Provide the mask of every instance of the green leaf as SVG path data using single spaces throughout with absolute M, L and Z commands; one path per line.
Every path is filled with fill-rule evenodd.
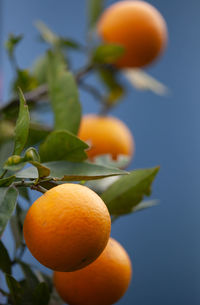
M 58 294 L 55 288 L 54 287 L 52 294 L 51 292 L 51 296 L 50 300 L 49 305 L 63 305 L 63 302 L 61 298 Z
M 10 34 L 7 41 L 6 40 L 5 47 L 6 49 L 10 58 L 12 58 L 13 57 L 15 48 L 20 41 L 21 41 L 23 37 L 22 35 L 18 35 Z
M 28 107 L 26 104 L 26 102 L 23 94 L 21 90 L 19 89 L 20 106 L 19 113 L 16 125 L 15 134 L 15 141 L 14 154 L 16 155 L 20 155 L 24 148 L 28 137 L 29 129 L 30 116 L 29 115 Z
M 45 282 L 41 282 L 41 284 L 40 282 L 34 291 L 33 295 L 34 301 L 34 305 L 48 305 L 50 298 L 50 294 L 49 289 L 46 283 Z
M 47 126 L 36 123 L 31 123 L 30 125 L 28 141 L 26 146 L 30 147 L 31 146 L 35 145 L 43 141 L 49 134 L 52 130 L 52 129 Z
M 91 180 L 86 182 L 85 185 L 92 189 L 94 191 L 99 195 L 100 195 L 112 184 L 120 178 L 120 176 L 110 176 L 112 177 L 107 177 L 100 180 Z
M 30 199 L 29 193 L 27 187 L 20 187 L 19 190 L 19 195 L 25 199 L 26 199 L 29 203 Z
M 42 164 L 36 161 L 31 161 L 33 162 L 29 162 L 36 167 L 38 171 L 38 178 L 42 178 L 47 177 L 50 175 L 50 169 Z
M 7 188 L 5 187 L 1 187 L 0 190 L 0 238 L 9 220 L 10 219 L 15 208 L 18 194 L 18 191 L 13 187 L 11 186 Z
M 23 234 L 22 227 L 17 216 L 18 215 L 13 215 L 10 220 L 10 224 L 12 233 L 14 238 L 15 243 L 15 247 L 17 250 L 20 246 L 23 240 Z
M 127 167 L 127 166 L 130 162 L 130 156 L 124 155 L 118 155 L 116 160 L 113 160 L 112 156 L 108 154 L 104 154 L 106 155 L 100 155 L 95 157 L 94 159 L 94 163 L 98 165 L 101 165 L 110 167 L 119 168 L 123 169 Z
M 7 141 L 13 139 L 14 133 L 14 127 L 15 127 L 13 123 L 14 122 L 11 122 L 7 120 L 3 120 L 1 121 L 0 122 L 0 145 L 5 141 Z
M 141 211 L 145 209 L 152 208 L 150 207 L 156 206 L 160 203 L 159 202 L 158 200 L 150 200 L 146 201 L 147 200 L 140 202 L 137 206 L 136 205 L 134 209 L 133 207 L 133 212 L 136 212 Z
M 18 68 L 16 78 L 13 83 L 12 85 L 12 89 L 15 94 L 17 92 L 19 87 L 20 87 L 23 92 L 27 92 L 31 91 L 37 87 L 38 86 L 38 82 L 36 78 L 28 71 L 30 70 L 19 70 Z
M 63 37 L 59 37 L 59 45 L 63 47 L 74 49 L 82 49 L 82 46 L 78 43 L 72 39 L 65 38 Z
M 16 213 L 11 217 L 10 222 L 11 229 L 14 239 L 15 243 L 15 247 L 16 251 L 21 245 L 22 247 L 23 237 L 23 225 L 24 221 L 27 211 L 22 209 L 19 204 L 17 204 L 16 209 Z M 20 190 L 23 188 L 19 188 Z
M 98 46 L 93 52 L 92 59 L 94 63 L 102 64 L 109 63 L 113 63 L 122 56 L 124 52 L 124 48 L 122 46 L 115 44 L 105 44 Z
M 66 68 L 62 61 L 53 53 L 49 53 L 49 60 L 48 79 L 49 95 L 53 110 L 54 114 L 54 121 L 55 129 L 59 130 L 62 129 L 67 130 L 75 134 L 77 134 L 79 128 L 81 116 L 81 107 L 79 99 L 78 89 L 74 78 L 70 72 L 66 70 Z
M 65 130 L 58 130 L 60 131 L 55 131 L 50 134 L 49 135 L 41 146 L 39 151 L 42 162 L 55 161 L 63 160 L 74 161 L 78 161 L 76 162 L 82 161 L 87 158 L 87 155 L 84 150 L 88 148 L 88 145 L 77 137 L 71 133 Z
M 102 68 L 98 70 L 100 79 L 108 90 L 108 93 L 107 100 L 109 104 L 113 104 L 120 99 L 124 95 L 125 91 L 125 90 L 118 80 L 117 78 L 117 74 L 115 71 L 115 70 L 103 68 Z
M 39 282 L 35 274 L 31 269 L 31 267 L 27 264 L 23 262 L 19 262 L 19 264 L 21 268 L 26 279 L 27 284 L 28 285 L 26 286 L 32 290 L 36 288 L 38 286 Z
M 99 17 L 103 10 L 103 7 L 105 0 L 88 0 L 88 4 L 89 18 L 89 27 L 91 28 L 95 27 L 97 21 Z
M 47 76 L 48 64 L 49 60 L 47 54 L 40 56 L 34 63 L 32 70 L 33 70 L 33 74 L 36 78 L 37 79 L 39 84 L 45 84 L 47 81 Z
M 12 263 L 11 261 L 7 250 L 1 240 L 0 242 L 0 269 L 5 273 L 11 274 L 9 273 L 11 273 L 11 269 Z
M 0 187 L 4 186 L 5 187 L 6 187 L 10 186 L 15 179 L 16 178 L 14 175 L 12 176 L 1 179 L 0 180 Z
M 42 22 L 41 21 L 37 21 L 36 24 L 37 29 L 39 30 L 40 34 L 44 41 L 45 41 L 51 45 L 55 46 L 58 42 L 59 41 L 59 37 L 52 31 Z
M 48 287 L 48 289 L 50 292 L 50 294 L 53 290 L 54 285 L 53 287 L 52 275 L 49 275 L 45 273 L 40 270 L 37 269 L 36 272 L 37 278 L 38 278 L 40 282 L 45 282 Z
M 148 196 L 151 194 L 151 185 L 155 177 L 159 170 L 159 167 L 153 167 L 155 168 L 146 169 L 134 170 L 127 176 L 122 177 L 112 184 L 101 196 L 108 208 L 110 213 L 113 215 L 121 215 L 131 213 L 135 207 L 139 204 L 145 195 Z
M 13 151 L 14 143 L 11 141 L 7 141 L 9 142 L 5 142 L 1 144 L 0 145 L 0 175 L 2 172 L 1 166 L 2 168 L 4 164 L 9 155 L 11 155 Z
M 11 296 L 13 303 L 11 304 L 17 305 L 21 305 L 22 303 L 21 304 L 22 296 L 22 290 L 20 285 L 11 275 L 7 274 L 5 275 L 7 276 L 5 276 L 8 287 L 11 294 Z
M 49 168 L 40 163 L 40 156 L 35 148 L 31 147 L 25 152 L 24 160 L 26 160 L 30 163 L 37 168 L 38 172 L 38 178 L 49 176 L 50 172 Z
M 51 177 L 56 181 L 76 181 L 87 180 L 100 179 L 106 177 L 120 175 L 125 175 L 129 173 L 116 168 L 107 167 L 100 165 L 96 165 L 92 163 L 86 162 L 79 163 L 75 162 L 59 161 L 57 162 L 51 162 L 45 163 L 45 167 L 47 165 L 51 172 Z M 26 178 L 33 179 L 37 178 L 37 172 L 34 167 L 30 167 L 24 170 L 17 173 L 15 177 L 26 179 Z

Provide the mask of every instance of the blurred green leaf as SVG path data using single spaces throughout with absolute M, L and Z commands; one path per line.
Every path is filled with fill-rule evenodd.
M 48 64 L 49 60 L 47 54 L 45 54 L 36 59 L 36 60 L 33 65 L 32 70 L 34 72 L 32 72 L 34 76 L 37 80 L 39 84 L 45 84 L 47 82 L 47 78 Z
M 5 186 L 3 187 L 7 187 L 10 186 L 15 179 L 17 177 L 13 176 L 11 176 L 1 179 L 0 180 L 0 187 Z
M 78 43 L 72 39 L 65 38 L 63 37 L 59 37 L 59 42 L 60 46 L 73 49 L 82 49 L 82 46 Z
M 51 292 L 51 297 L 49 303 L 49 305 L 63 305 L 63 302 L 61 298 L 58 294 L 55 288 L 54 287 L 52 294 Z
M 113 63 L 122 56 L 124 52 L 124 48 L 122 46 L 115 44 L 105 44 L 98 46 L 94 51 L 93 49 L 92 60 L 94 63 L 103 64 L 109 64 Z
M 36 24 L 37 29 L 38 29 L 43 40 L 45 41 L 51 45 L 56 45 L 58 43 L 59 39 L 59 37 L 52 31 L 42 22 L 41 21 L 37 21 Z
M 155 167 L 153 168 L 147 169 L 133 170 L 129 175 L 122 177 L 112 184 L 101 196 L 108 208 L 110 213 L 113 215 L 121 215 L 131 213 L 135 207 L 139 204 L 145 195 L 148 196 L 151 194 L 151 185 L 155 177 L 159 170 L 159 167 Z
M 34 303 L 32 304 L 37 305 L 48 305 L 50 298 L 50 294 L 49 289 L 46 283 L 44 282 L 42 282 L 38 284 L 34 291 L 33 295 Z
M 18 204 L 16 207 L 16 213 L 11 217 L 10 221 L 11 229 L 15 243 L 15 247 L 16 251 L 22 244 L 23 238 L 23 224 L 26 213 L 26 211 L 22 210 L 22 208 Z
M 18 194 L 18 192 L 15 187 L 9 186 L 11 187 L 0 187 L 0 237 L 1 237 L 8 222 L 12 215 L 15 208 Z
M 8 157 L 8 156 L 12 155 L 13 150 L 14 146 L 14 143 L 11 141 L 6 141 L 8 142 L 1 143 L 0 146 L 0 174 L 2 174 L 2 169 L 5 162 Z
M 8 287 L 11 294 L 12 304 L 17 305 L 22 305 L 22 289 L 19 282 L 16 281 L 11 275 L 7 274 L 5 276 Z
M 79 99 L 78 89 L 74 78 L 70 72 L 66 70 L 66 68 L 59 58 L 52 53 L 49 53 L 49 62 L 48 77 L 49 95 L 53 110 L 54 114 L 54 121 L 55 129 L 59 130 L 60 129 L 65 129 L 76 134 L 79 128 L 81 116 L 81 107 Z
M 25 199 L 29 202 L 30 200 L 29 192 L 27 188 L 25 187 L 20 187 L 19 190 L 19 195 Z
M 120 83 L 117 78 L 117 74 L 115 71 L 115 70 L 103 68 L 102 68 L 98 70 L 99 76 L 101 80 L 105 86 L 108 90 L 107 102 L 110 104 L 114 104 L 115 103 L 121 98 L 122 98 L 125 92 L 125 90 L 123 86 Z
M 23 36 L 24 35 L 18 35 L 10 34 L 7 41 L 5 43 L 5 47 L 7 51 L 10 58 L 12 58 L 13 57 L 15 48 L 20 41 L 22 40 Z
M 50 134 L 49 135 L 46 139 L 44 143 L 40 145 L 40 155 L 42 162 L 54 161 L 63 160 L 73 161 L 77 161 L 77 162 L 85 160 L 87 158 L 87 154 L 85 153 L 85 149 L 87 149 L 88 145 L 73 134 L 65 130 L 61 130 L 59 131 L 55 131 Z
M 52 131 L 50 127 L 40 124 L 36 123 L 32 123 L 30 124 L 29 135 L 26 146 L 29 147 L 37 144 L 43 141 L 48 135 L 51 131 Z
M 51 293 L 53 289 L 53 284 L 52 275 L 49 275 L 45 273 L 40 270 L 37 269 L 36 272 L 37 277 L 40 283 L 41 282 L 45 282 L 47 284 L 48 288 L 48 289 Z
M 160 203 L 159 202 L 158 200 L 147 200 L 140 202 L 134 209 L 133 207 L 133 212 L 136 212 L 141 211 L 145 209 L 152 208 L 150 207 L 156 206 Z
M 124 69 L 123 72 L 126 77 L 135 88 L 139 90 L 148 90 L 153 92 L 159 95 L 164 95 L 168 94 L 169 91 L 167 87 L 157 80 L 142 70 L 140 69 L 135 69 L 137 68 L 133 69 Z
M 7 141 L 13 138 L 14 134 L 14 130 L 15 126 L 14 126 L 13 122 L 11 122 L 6 120 L 2 120 L 1 122 L 0 120 L 0 145 L 5 141 Z
M 23 94 L 21 90 L 19 88 L 20 106 L 19 113 L 16 125 L 15 132 L 15 141 L 14 154 L 16 155 L 20 155 L 24 148 L 28 137 L 29 129 L 30 118 L 29 113 L 28 107 L 26 104 L 26 102 Z
M 112 156 L 108 154 L 104 154 L 106 155 L 100 155 L 95 157 L 94 159 L 94 163 L 98 165 L 101 165 L 110 167 L 119 168 L 123 169 L 127 167 L 127 166 L 130 162 L 130 156 L 124 155 L 118 155 L 116 160 L 113 160 Z
M 36 288 L 38 286 L 39 282 L 39 281 L 36 276 L 34 272 L 33 272 L 31 268 L 28 264 L 23 262 L 19 262 L 19 264 L 26 279 L 26 284 L 28 288 L 32 290 Z
M 94 28 L 99 17 L 103 10 L 103 8 L 105 0 L 88 0 L 88 6 L 89 22 L 89 26 L 90 28 Z
M 13 92 L 15 93 L 17 92 L 19 87 L 20 87 L 23 92 L 27 92 L 31 91 L 37 87 L 38 86 L 38 82 L 35 76 L 31 75 L 31 73 L 27 70 L 22 70 L 18 69 L 17 72 L 16 78 L 13 83 L 12 88 Z
M 109 176 L 111 177 L 106 177 L 102 179 L 98 180 L 91 180 L 86 182 L 85 185 L 92 189 L 94 191 L 99 195 L 100 195 L 112 184 L 120 178 L 120 176 Z
M 11 274 L 9 273 L 11 273 L 11 269 L 12 263 L 11 261 L 7 250 L 1 240 L 0 242 L 0 269 L 5 273 Z
M 119 175 L 124 175 L 128 174 L 128 172 L 115 168 L 108 167 L 100 165 L 96 165 L 92 163 L 84 162 L 80 163 L 76 162 L 58 161 L 54 162 L 43 163 L 46 167 L 47 165 L 51 172 L 50 177 L 54 178 L 54 180 L 59 181 L 73 181 L 90 180 Z M 18 172 L 16 176 L 19 178 L 24 178 L 24 179 L 28 178 L 33 179 L 37 178 L 37 173 L 36 168 L 30 167 L 22 171 Z

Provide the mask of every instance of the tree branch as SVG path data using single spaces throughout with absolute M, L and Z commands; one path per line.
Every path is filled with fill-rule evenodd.
M 40 100 L 48 95 L 48 88 L 47 84 L 44 84 L 37 87 L 37 88 L 29 92 L 24 93 L 25 98 L 28 104 L 33 103 L 40 101 Z M 19 99 L 18 96 L 16 96 L 8 101 L 0 107 L 0 112 L 5 112 L 14 107 L 18 107 L 19 103 Z M 90 64 L 89 64 L 82 68 L 74 74 L 75 79 L 77 83 L 79 83 L 82 77 L 89 73 L 93 68 L 94 67 Z

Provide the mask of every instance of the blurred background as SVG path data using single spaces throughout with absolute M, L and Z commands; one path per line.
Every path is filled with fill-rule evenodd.
M 200 0 L 194 0 L 189 1 L 183 0 L 167 1 L 163 0 L 154 0 L 149 2 L 159 9 L 167 21 L 169 32 L 169 41 L 168 48 L 163 57 L 146 71 L 168 86 L 170 90 L 170 95 L 166 97 L 157 96 L 149 92 L 141 92 L 134 90 L 130 87 L 129 93 L 123 102 L 111 113 L 124 121 L 130 128 L 134 136 L 136 145 L 136 153 L 129 169 L 148 167 L 160 165 L 161 170 L 154 184 L 152 198 L 160 199 L 160 205 L 151 209 L 132 215 L 123 217 L 116 221 L 112 228 L 112 236 L 122 243 L 130 255 L 133 265 L 133 278 L 129 289 L 124 298 L 117 304 L 158 305 L 179 305 L 200 305 L 200 244 L 199 240 L 200 224 L 199 218 L 200 212 L 200 141 L 199 137 L 200 125 L 199 117 L 200 113 L 200 41 L 199 37 L 200 21 L 199 15 L 200 9 Z M 24 39 L 17 48 L 17 58 L 21 68 L 30 67 L 35 58 L 46 50 L 45 44 L 41 43 L 38 38 L 38 33 L 34 25 L 36 20 L 41 20 L 45 23 L 54 31 L 64 36 L 71 37 L 85 43 L 87 18 L 86 1 L 59 0 L 27 1 L 1 0 L 0 14 L 1 30 L 1 61 L 3 84 L 3 96 L 6 100 L 9 96 L 9 85 L 13 75 L 11 67 L 2 45 L 9 33 L 24 34 Z M 88 95 L 81 92 L 81 98 L 84 113 L 98 111 L 97 103 Z M 74 53 L 74 70 L 84 64 L 84 56 Z M 8 231 L 4 238 L 8 247 L 12 246 Z M 24 259 L 35 261 L 27 251 Z M 117 1 L 106 1 L 107 5 Z

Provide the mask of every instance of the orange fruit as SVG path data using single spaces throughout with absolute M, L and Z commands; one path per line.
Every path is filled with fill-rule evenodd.
M 80 270 L 73 272 L 54 272 L 54 284 L 61 298 L 69 305 L 111 305 L 118 301 L 125 293 L 129 285 L 131 278 L 131 263 L 128 255 L 123 247 L 114 239 L 110 238 L 108 243 L 104 251 L 97 259 L 97 260 L 88 266 Z
M 87 152 L 88 158 L 92 160 L 96 156 L 104 154 L 110 154 L 115 161 L 119 155 L 133 156 L 134 150 L 134 142 L 132 134 L 128 128 L 123 122 L 116 118 L 109 116 L 99 116 L 92 114 L 83 117 L 81 123 L 79 132 L 79 136 L 82 140 L 87 141 L 91 144 L 90 148 Z
M 164 19 L 158 10 L 150 4 L 144 1 L 120 1 L 107 8 L 100 18 L 97 25 L 97 31 L 104 41 L 108 43 L 115 43 L 123 46 L 125 50 L 124 54 L 119 59 L 116 63 L 117 66 L 121 68 L 136 67 L 142 67 L 148 65 L 158 57 L 162 53 L 166 46 L 167 40 L 167 27 Z
M 61 271 L 73 271 L 84 267 L 94 261 L 101 253 L 104 249 L 109 239 L 111 224 L 110 216 L 107 207 L 99 196 L 87 187 L 77 184 L 72 184 L 68 183 L 57 186 L 49 190 L 34 202 L 26 215 L 23 228 L 25 241 L 32 255 L 42 264 L 51 269 Z

